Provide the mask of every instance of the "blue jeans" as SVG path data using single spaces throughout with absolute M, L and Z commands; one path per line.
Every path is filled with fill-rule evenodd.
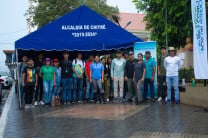
M 82 101 L 82 90 L 83 82 L 83 78 L 77 79 L 79 78 L 74 77 L 74 81 L 73 85 L 74 83 L 73 88 L 73 100 L 76 101 L 77 99 L 80 101 Z M 77 87 L 78 89 L 78 98 L 77 97 Z
M 45 80 L 43 81 L 44 91 L 44 101 L 47 105 L 48 104 L 51 102 L 52 92 L 53 88 L 54 80 Z
M 147 98 L 148 89 L 148 85 L 150 85 L 150 92 L 152 100 L 154 97 L 154 81 L 153 81 L 150 79 L 145 79 L 144 82 L 144 100 L 148 99 Z
M 68 102 L 66 101 L 70 102 L 72 99 L 72 90 L 73 82 L 73 78 L 66 78 L 62 79 L 62 89 L 63 87 L 62 96 L 62 101 L 64 102 Z
M 93 88 L 93 84 L 92 83 L 91 84 L 89 79 L 88 81 L 86 77 L 86 97 L 84 98 L 89 99 L 90 98 L 92 100 L 94 96 Z
M 53 96 L 58 96 L 59 94 L 60 87 L 61 79 L 62 78 L 56 77 L 56 86 L 54 86 L 53 91 Z
M 167 99 L 170 100 L 171 100 L 171 90 L 173 86 L 174 88 L 175 96 L 175 100 L 178 101 L 179 99 L 179 95 L 178 80 L 178 76 L 166 76 L 167 90 Z

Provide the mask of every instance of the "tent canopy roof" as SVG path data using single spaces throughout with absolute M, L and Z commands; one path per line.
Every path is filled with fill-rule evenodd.
M 36 51 L 44 50 L 48 51 L 55 50 L 60 51 L 65 50 L 72 51 L 76 50 L 81 51 L 86 51 L 97 50 L 97 51 L 114 49 L 127 48 L 135 42 L 139 42 L 143 41 L 143 40 L 135 36 L 109 20 L 92 10 L 86 6 L 80 6 L 80 7 L 48 24 L 43 27 L 24 37 L 20 39 L 15 42 L 15 49 L 28 50 L 38 50 Z

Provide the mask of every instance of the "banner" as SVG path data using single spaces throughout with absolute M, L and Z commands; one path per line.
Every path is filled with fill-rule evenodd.
M 207 38 L 206 19 L 206 5 L 205 0 L 193 0 L 191 1 L 192 11 L 193 29 L 193 46 L 194 62 L 194 66 L 195 78 L 198 79 L 208 79 L 208 69 L 207 44 Z
M 138 53 L 142 53 L 143 55 L 143 60 L 145 60 L 145 53 L 146 51 L 150 51 L 151 53 L 151 58 L 153 61 L 154 59 L 157 64 L 157 53 L 156 46 L 156 42 L 136 42 L 138 43 L 134 43 L 134 56 L 137 60 L 138 56 L 137 58 Z M 155 99 L 157 96 L 157 72 L 156 70 L 155 75 L 154 85 Z M 150 97 L 150 93 L 148 90 L 148 97 Z

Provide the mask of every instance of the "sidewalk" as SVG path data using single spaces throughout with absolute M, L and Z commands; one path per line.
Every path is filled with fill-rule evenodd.
M 208 137 L 208 113 L 204 112 L 202 108 L 193 107 L 185 105 L 174 105 L 176 104 L 167 105 L 160 103 L 151 103 L 143 104 L 138 106 L 134 105 L 125 105 L 113 104 L 109 105 L 91 104 L 86 104 L 68 105 L 54 108 L 48 107 L 42 107 L 26 110 L 18 110 L 17 101 L 16 97 L 14 94 L 8 116 L 8 120 L 4 134 L 4 138 L 121 138 L 156 137 L 194 137 Z

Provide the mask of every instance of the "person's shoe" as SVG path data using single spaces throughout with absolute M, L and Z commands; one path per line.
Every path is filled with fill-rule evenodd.
M 151 102 L 155 102 L 155 99 L 153 98 L 152 97 Z
M 29 108 L 34 108 L 36 107 L 32 104 L 28 105 L 31 107 Z
M 66 102 L 62 103 L 65 105 L 68 103 Z
M 44 105 L 46 104 L 42 101 L 40 101 L 39 103 L 40 105 Z
M 108 103 L 110 101 L 108 97 L 106 100 Z
M 157 101 L 160 102 L 162 99 L 162 97 L 159 97 Z
M 24 108 L 27 109 L 31 108 L 30 107 L 30 105 L 26 104 L 25 104 Z
M 127 101 L 128 103 L 132 103 L 134 101 L 132 99 L 128 99 Z
M 166 99 L 165 103 L 168 104 L 170 104 L 171 103 L 170 99 Z
M 90 102 L 94 102 L 96 100 L 91 99 Z
M 67 104 L 72 104 L 69 102 L 67 102 Z
M 38 106 L 38 102 L 36 100 L 34 103 L 34 106 Z
M 78 101 L 78 103 L 83 103 L 83 101 Z
M 175 100 L 175 104 L 179 104 L 180 103 L 179 100 Z

